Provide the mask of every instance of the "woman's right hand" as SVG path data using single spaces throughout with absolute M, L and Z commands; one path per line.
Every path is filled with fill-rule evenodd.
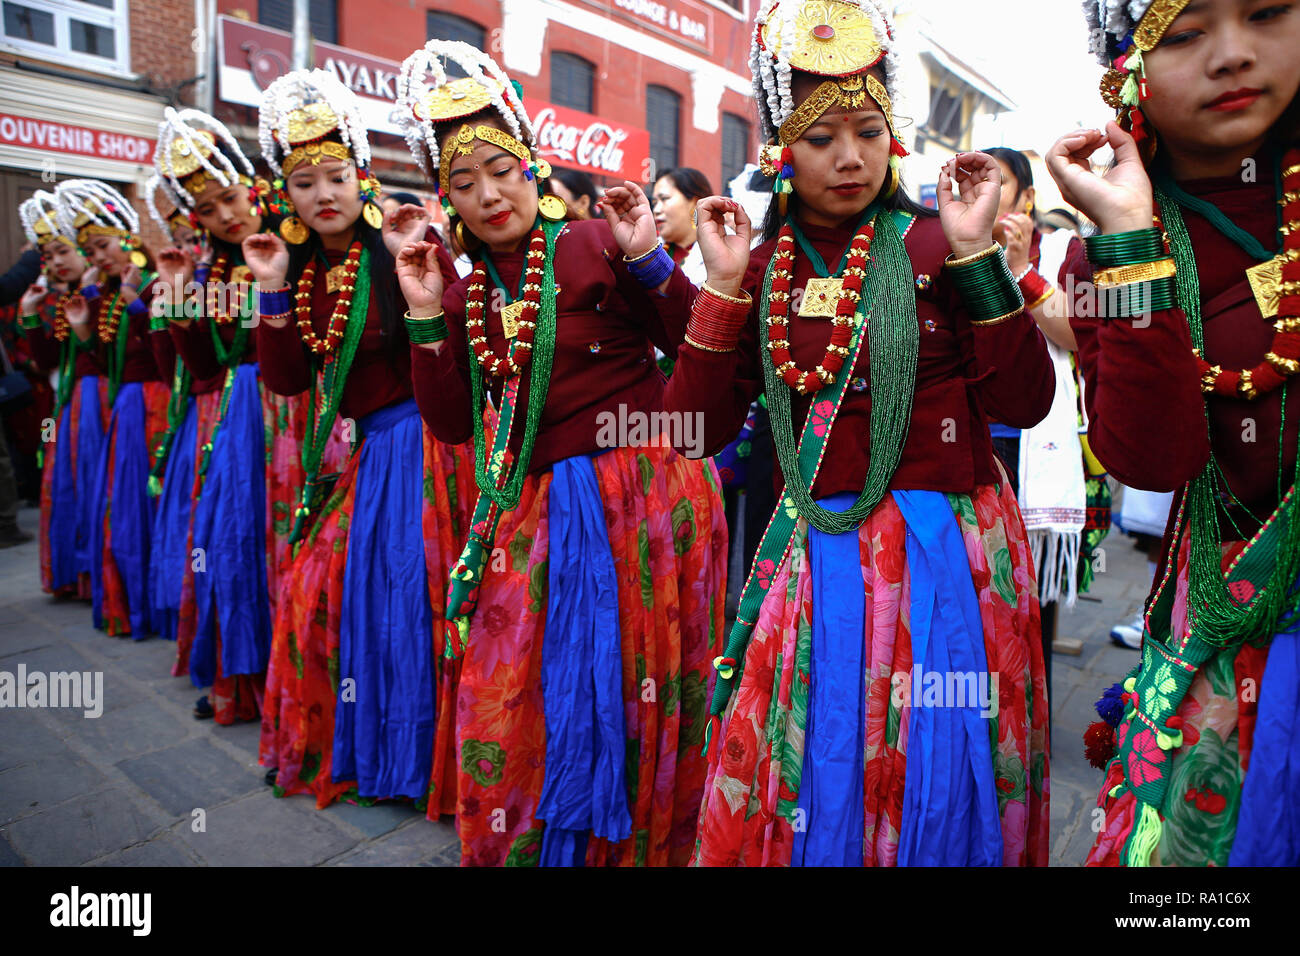
M 696 220 L 697 238 L 707 273 L 706 281 L 711 289 L 728 296 L 737 296 L 749 264 L 752 224 L 742 205 L 735 200 L 718 196 L 711 196 L 699 201 L 696 206 Z M 729 224 L 733 231 L 726 231 Z
M 406 244 L 423 240 L 430 223 L 430 215 L 423 207 L 407 203 L 394 210 L 384 219 L 381 233 L 384 244 L 395 259 Z
M 444 287 L 435 244 L 425 241 L 404 243 L 396 254 L 396 273 L 403 296 L 413 317 L 431 317 L 442 313 L 442 298 Z
M 89 266 L 83 273 L 80 279 L 79 288 L 84 288 L 98 285 L 100 280 L 100 269 L 96 266 Z
M 1112 120 L 1104 132 L 1096 130 L 1074 130 L 1059 139 L 1047 153 L 1047 165 L 1066 202 L 1080 210 L 1097 224 L 1103 233 L 1110 234 L 1144 229 L 1152 227 L 1153 195 L 1151 183 L 1134 139 Z M 1114 149 L 1116 163 L 1100 177 L 1092 172 L 1090 158 L 1096 150 L 1108 144 Z
M 20 316 L 36 315 L 47 293 L 47 290 L 44 283 L 38 279 L 38 281 L 29 286 L 20 299 Z
M 279 236 L 269 233 L 256 233 L 245 238 L 241 245 L 245 263 L 257 282 L 260 289 L 267 291 L 279 290 L 285 287 L 289 263 L 289 253 L 287 247 Z
M 184 296 L 184 287 L 195 275 L 195 262 L 190 253 L 177 246 L 169 246 L 158 253 L 156 260 L 159 279 L 168 291 L 174 290 L 178 296 Z

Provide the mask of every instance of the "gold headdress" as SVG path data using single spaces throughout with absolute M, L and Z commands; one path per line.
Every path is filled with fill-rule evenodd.
M 1171 25 L 1189 4 L 1191 0 L 1153 0 L 1144 7 L 1140 2 L 1119 3 L 1114 0 L 1090 0 L 1084 7 L 1090 29 L 1090 48 L 1108 68 L 1100 83 L 1100 91 L 1103 101 L 1116 110 L 1121 127 L 1131 132 L 1140 145 L 1149 136 L 1140 105 L 1148 96 L 1144 54 L 1156 48 Z

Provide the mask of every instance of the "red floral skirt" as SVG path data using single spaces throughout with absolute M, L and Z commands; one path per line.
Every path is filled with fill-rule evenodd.
M 793 822 L 803 762 L 806 712 L 792 704 L 793 681 L 816 679 L 808 673 L 815 601 L 806 522 L 800 519 L 790 558 L 776 571 L 745 654 L 743 673 L 724 717 L 721 734 L 712 741 L 707 791 L 699 813 L 696 865 L 790 865 L 794 840 Z M 1034 564 L 1011 484 L 1000 486 L 981 486 L 972 496 L 949 495 L 965 544 L 982 620 L 988 670 L 998 676 L 997 726 L 991 754 L 1003 835 L 1003 865 L 1047 865 L 1048 855 L 1049 795 L 1048 711 Z M 896 675 L 905 674 L 911 684 L 910 577 L 906 549 L 906 523 L 892 496 L 887 495 L 858 530 L 859 551 L 867 600 L 863 637 L 866 666 L 863 865 L 894 865 L 897 859 L 907 767 L 911 704 L 906 695 L 891 694 Z
M 617 578 L 627 754 L 626 777 L 633 835 L 621 843 L 590 839 L 587 865 L 683 865 L 689 861 L 707 765 L 701 751 L 707 712 L 710 663 L 721 645 L 726 581 L 727 531 L 716 472 L 711 462 L 691 461 L 668 449 L 618 447 L 594 459 Z M 463 865 L 529 865 L 538 862 L 543 824 L 534 818 L 545 776 L 546 728 L 541 672 L 548 592 L 548 472 L 527 477 L 518 508 L 502 516 L 470 630 L 461 676 L 456 725 L 456 769 L 459 780 L 458 821 Z

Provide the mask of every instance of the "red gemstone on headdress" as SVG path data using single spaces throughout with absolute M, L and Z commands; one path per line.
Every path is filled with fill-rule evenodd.
M 814 27 L 811 32 L 814 37 L 820 40 L 831 40 L 835 35 L 835 29 L 828 24 L 821 24 Z

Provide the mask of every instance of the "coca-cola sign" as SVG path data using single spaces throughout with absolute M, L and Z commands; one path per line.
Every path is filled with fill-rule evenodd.
M 526 98 L 523 104 L 532 121 L 537 138 L 539 155 L 555 165 L 573 168 L 597 175 L 640 182 L 648 175 L 649 135 L 647 131 L 574 110 Z

